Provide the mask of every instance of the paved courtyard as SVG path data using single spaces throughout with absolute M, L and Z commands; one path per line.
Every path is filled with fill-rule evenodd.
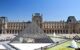
M 16 47 L 14 48 L 17 48 L 21 50 L 27 49 L 31 50 L 45 48 L 45 47 L 49 48 L 48 50 L 53 50 L 54 47 L 58 45 L 62 44 L 67 41 L 69 40 L 62 38 L 60 38 L 65 36 L 69 37 L 71 36 L 71 37 L 76 35 L 80 36 L 79 34 L 72 34 L 74 35 L 70 34 L 61 34 L 63 35 L 59 34 L 57 36 L 57 33 L 55 38 L 54 36 L 49 34 L 48 36 L 53 40 L 53 43 L 22 43 L 24 44 L 20 43 L 10 43 L 10 40 L 16 37 L 15 36 L 14 34 L 1 34 L 0 37 L 0 45 L 1 45 L 3 49 L 8 48 L 4 46 L 7 46 L 12 49 L 12 48 Z M 9 42 L 10 45 L 8 45 Z M 51 48 L 52 46 L 52 49 L 50 49 Z M 13 45 L 14 47 L 12 47 Z M 70 46 L 70 43 L 69 44 Z M 3 44 L 4 44 L 4 45 L 3 46 Z

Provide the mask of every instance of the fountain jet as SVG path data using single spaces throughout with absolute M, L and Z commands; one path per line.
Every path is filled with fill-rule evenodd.
M 71 45 L 72 48 L 78 48 L 77 44 L 76 44 L 75 40 L 72 40 Z
M 53 35 L 55 37 L 56 36 L 55 31 Z

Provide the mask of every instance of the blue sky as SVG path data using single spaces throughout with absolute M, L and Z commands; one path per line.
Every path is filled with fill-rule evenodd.
M 31 20 L 32 16 L 32 13 L 34 13 L 38 12 L 43 14 L 43 20 L 46 21 L 54 21 L 67 20 L 67 17 L 70 16 L 75 16 L 77 20 L 80 20 L 80 0 L 0 0 L 0 16 L 4 16 L 8 17 L 9 20 L 14 20 L 18 21 L 16 20 L 24 21 L 22 20 L 26 21 Z

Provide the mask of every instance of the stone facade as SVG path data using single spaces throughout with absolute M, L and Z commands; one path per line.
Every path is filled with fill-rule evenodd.
M 73 16 L 69 16 L 67 20 L 68 21 L 43 21 L 42 16 L 43 15 L 39 13 L 35 13 L 33 14 L 32 15 L 32 22 L 34 22 L 43 30 L 44 30 L 44 33 L 49 34 L 53 34 L 55 31 L 55 33 L 64 34 L 69 34 L 80 33 L 80 21 L 77 21 L 75 17 Z M 0 17 L 0 34 L 6 34 L 4 33 L 9 34 L 17 34 L 23 30 L 27 27 L 28 27 L 28 26 L 31 22 L 8 22 L 8 21 L 7 17 Z

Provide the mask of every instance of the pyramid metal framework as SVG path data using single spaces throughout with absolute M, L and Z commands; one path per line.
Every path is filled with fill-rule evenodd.
M 26 30 L 23 30 L 20 34 L 19 32 L 19 36 L 23 36 L 24 38 L 28 37 L 33 38 L 46 38 L 47 37 L 44 33 L 42 29 L 39 27 L 38 27 L 36 23 L 32 22 L 32 24 L 31 22 L 27 28 L 24 29 Z
M 19 40 L 20 37 L 25 38 L 31 38 L 35 39 L 35 42 L 38 43 L 48 43 L 49 41 L 49 43 L 53 42 L 44 32 L 35 22 L 33 22 L 29 24 L 28 27 L 27 27 L 23 30 L 21 30 L 23 31 L 19 33 L 17 37 L 12 40 L 14 41 Z

